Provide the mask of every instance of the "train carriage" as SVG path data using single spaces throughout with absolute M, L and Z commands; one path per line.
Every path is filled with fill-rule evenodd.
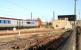
M 12 18 L 10 18 L 0 17 L 0 29 L 5 29 L 10 28 L 8 29 L 15 27 L 13 26 L 17 26 L 17 20 Z
M 38 20 L 33 20 L 35 19 L 30 20 L 26 20 L 20 19 L 10 18 L 0 17 L 0 29 L 11 29 L 15 27 L 16 28 L 30 28 L 35 27 L 39 27 L 39 25 L 40 21 Z

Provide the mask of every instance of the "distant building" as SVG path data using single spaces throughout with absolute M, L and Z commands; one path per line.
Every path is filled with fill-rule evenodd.
M 58 20 L 65 20 L 69 21 L 72 26 L 74 26 L 76 23 L 76 15 L 59 15 L 58 18 Z
M 74 21 L 76 20 L 76 15 L 59 15 L 58 18 L 58 20 L 63 20 Z

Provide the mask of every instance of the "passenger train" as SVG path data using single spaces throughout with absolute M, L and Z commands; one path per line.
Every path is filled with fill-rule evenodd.
M 15 27 L 16 28 L 27 28 L 36 27 L 40 27 L 41 23 L 41 20 L 39 19 L 33 20 L 35 19 L 30 20 L 26 20 L 20 19 L 10 18 L 0 17 L 0 29 L 11 29 Z

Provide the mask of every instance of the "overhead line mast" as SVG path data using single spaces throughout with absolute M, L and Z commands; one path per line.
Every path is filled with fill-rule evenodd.
M 80 19 L 80 10 L 79 12 L 79 21 Z
M 76 4 L 77 0 L 74 0 L 74 15 L 76 15 Z
M 76 6 L 77 0 L 74 0 L 74 9 L 75 21 L 77 19 L 76 10 Z M 74 25 L 76 25 L 75 22 L 74 20 Z
M 55 12 L 53 10 L 53 19 L 52 19 L 54 22 L 55 18 Z
M 31 13 L 31 21 L 32 19 L 32 11 Z

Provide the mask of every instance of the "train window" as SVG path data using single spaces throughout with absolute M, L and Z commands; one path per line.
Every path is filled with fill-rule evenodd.
M 0 22 L 1 24 L 1 19 Z
M 4 23 L 6 23 L 6 20 L 4 20 Z
M 1 23 L 4 23 L 4 20 L 1 20 Z
M 26 22 L 27 24 L 31 24 L 31 22 Z
M 8 24 L 12 23 L 8 20 L 0 20 L 0 23 Z
M 11 23 L 8 19 L 8 24 L 10 24 Z

